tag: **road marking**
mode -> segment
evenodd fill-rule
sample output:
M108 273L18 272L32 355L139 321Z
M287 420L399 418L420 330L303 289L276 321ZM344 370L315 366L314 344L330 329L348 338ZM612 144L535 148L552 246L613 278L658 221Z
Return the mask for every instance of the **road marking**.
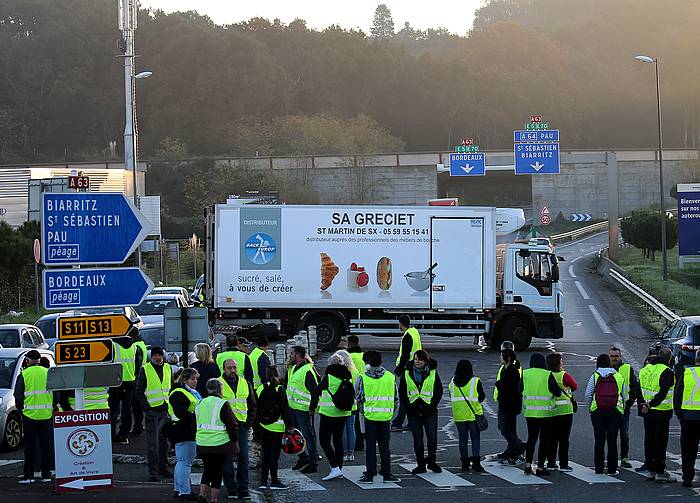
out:
M446 487L468 487L475 486L475 484L446 470L444 468L442 473L434 473L429 471L424 474L417 474L417 476L435 486L443 488ZM400 464L400 466L409 472L415 468L417 464Z
M527 475L520 469L514 466L507 465L503 465L499 463L489 462L483 462L482 465L488 473L502 479L515 485L528 485L551 484L552 482L536 476L534 475Z
M570 265L568 268L568 272L570 277L572 278L576 278L577 277L574 271L573 265Z
M602 332L608 334L613 334L613 332L606 323L594 305L589 304L588 306L592 314L599 326Z
M304 492L311 491L324 491L327 489L322 486L313 481L313 480L305 475L291 469L283 469L279 471L279 476L281 480L295 490Z
M14 464L23 462L23 460L0 460L0 466L4 466Z
M582 296L584 300L590 300L590 298L586 291L585 290L582 285L579 281L575 281L574 283Z
M396 483L387 483L383 482L381 474L374 477L374 482L370 484L365 484L358 482L365 470L365 466L344 466L343 471L344 477L359 487L366 490L379 489L398 489L402 488Z
M611 483L624 483L624 481L605 474L598 474L593 470L589 468L573 462L569 462L569 464L573 470L570 472L561 472L563 473L590 484Z

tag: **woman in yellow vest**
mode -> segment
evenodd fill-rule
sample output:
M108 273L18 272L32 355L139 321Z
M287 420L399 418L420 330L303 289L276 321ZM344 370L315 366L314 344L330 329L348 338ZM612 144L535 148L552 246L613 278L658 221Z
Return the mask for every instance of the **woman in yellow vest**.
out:
M238 452L237 433L238 427L236 419L228 402L222 398L222 383L217 379L212 378L207 383L206 387L208 396L199 402L195 408L195 415L197 427L196 436L196 442L198 455L202 460L204 469L202 475L200 487L200 501L207 499L207 493L209 502L217 502L223 476L223 467L227 455L235 456Z
M443 393L443 387L437 371L437 362L428 356L427 351L421 349L416 351L413 359L407 365L399 385L399 396L407 411L408 421L412 434L417 466L411 471L415 474L426 473L426 468L436 473L442 472L441 468L437 463L436 457L437 451L437 431L438 419L437 408ZM427 438L428 457L425 457L423 435L424 430Z
M483 408L481 404L485 398L485 393L480 379L474 375L472 365L469 360L460 360L457 365L454 376L448 386L452 407L452 416L458 431L459 439L459 448L462 466L462 471L468 471L473 468L475 472L485 472L480 463L480 432L477 426L476 415L483 414ZM472 458L468 457L468 440L471 436L472 446Z
M564 370L562 357L561 353L552 353L546 356L547 367L553 374L558 385L562 391L562 395L555 399L555 405L552 415L552 440L548 456L547 469L557 469L556 461L558 448L560 471L572 471L568 463L569 457L569 439L573 421L575 399L573 394L577 388L577 383L569 373Z
M549 475L550 473L545 467L545 462L550 444L551 432L551 419L555 404L555 397L559 397L562 393L552 373L545 368L546 362L544 355L540 353L532 353L530 361L530 368L523 371L522 380L523 384L522 399L523 414L526 420L528 435L526 449L525 474L533 474L532 465L535 449L539 438L538 456L537 461L538 467L536 471L537 475Z
M361 414L357 407L353 410L354 423L353 426L354 444L349 443L349 439L347 429L344 438L344 447L347 457L347 461L354 461L354 451L360 451L364 450L364 421L361 421ZM347 338L347 350L357 371L357 378L353 378L353 382L356 386L358 380L365 369L366 365L363 358L364 354L360 345L358 336L350 334Z
M174 444L176 461L173 478L174 490L178 498L189 500L197 499L191 492L190 477L192 464L196 455L196 425L195 412L196 406L202 398L197 389L199 373L194 369L185 367L180 373L176 384L169 394L168 401L168 411L172 424L170 435L170 441Z
M357 402L355 400L351 411L351 415L347 416L342 438L343 446L343 461L354 461L354 454L356 439L356 435L355 426L358 408ZM355 360L348 351L343 350L339 350L335 353L341 358L351 374L351 382L354 387L360 373L355 363Z

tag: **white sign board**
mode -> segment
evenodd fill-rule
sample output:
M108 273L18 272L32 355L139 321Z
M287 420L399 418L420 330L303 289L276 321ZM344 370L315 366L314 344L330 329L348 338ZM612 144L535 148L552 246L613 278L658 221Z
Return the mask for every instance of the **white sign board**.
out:
M495 208L452 207L330 206L248 206L217 205L214 303L216 308L265 308L269 307L340 308L370 308L418 309L439 308L458 309L495 307L495 265L496 219ZM432 282L426 271L436 262ZM449 222L454 222L453 230L448 230Z
M55 412L53 416L55 463L56 468L55 487L57 493L102 489L112 489L113 483L112 447L111 437L110 410L91 410L87 411Z

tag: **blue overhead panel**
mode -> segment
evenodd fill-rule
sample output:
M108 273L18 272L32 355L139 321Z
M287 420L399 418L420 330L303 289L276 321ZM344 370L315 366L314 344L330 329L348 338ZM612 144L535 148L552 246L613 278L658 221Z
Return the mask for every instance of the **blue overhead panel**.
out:
M483 176L485 173L485 156L483 152L477 152L475 153L450 153L449 157L450 165L450 176Z
M552 142L559 141L559 130L516 130L514 133L514 142Z
M559 143L517 143L514 145L515 167L515 174L559 174L560 168Z

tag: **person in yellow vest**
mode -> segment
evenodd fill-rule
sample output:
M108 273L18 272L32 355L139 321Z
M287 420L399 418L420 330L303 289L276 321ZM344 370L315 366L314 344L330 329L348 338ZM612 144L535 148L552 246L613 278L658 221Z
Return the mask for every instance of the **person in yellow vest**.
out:
M281 383L278 371L274 365L266 368L266 379L256 390L258 408L256 416L256 423L260 426L262 450L261 477L260 489L283 490L288 488L279 478L278 471L279 459L281 451L282 437L285 431L291 432L293 428L293 420L292 411L289 406L284 388Z
M198 403L202 398L197 389L199 373L194 369L185 367L178 376L178 381L170 392L168 399L168 411L172 423L170 439L174 445L176 461L173 477L174 492L179 499L196 501L197 497L191 492L190 476L192 464L196 455L196 445L195 441L196 429L195 410Z
M172 476L168 468L167 454L168 450L168 443L160 428L161 424L167 421L168 415L168 399L172 385L172 374L171 367L164 360L164 353L162 348L156 346L151 348L151 361L142 367L136 382L136 397L139 401L145 413L145 424L147 455L147 462L150 480L154 482L159 481L159 477L171 478Z
M390 432L390 423L398 403L398 394L396 388L395 375L382 367L382 355L377 351L371 350L364 353L363 360L366 364L364 372L358 377L355 386L356 398L359 408L365 419L366 453L365 459L366 470L358 481L363 484L371 484L377 472L377 464L376 453L378 445L381 462L381 474L385 482L400 482L400 479L391 473Z
M227 400L222 398L222 382L217 378L210 378L205 385L208 396L202 399L195 408L195 418L197 427L196 436L197 453L203 463L203 470L200 487L199 501L219 502L219 498L225 461L227 457L235 455L238 451L238 425L234 414Z
M639 410L644 417L645 443L645 464L649 472L647 479L659 482L673 482L677 480L666 471L666 452L669 434L670 420L673 414L673 400L675 377L670 367L672 354L670 348L662 348L656 356L650 356L646 364L640 371L639 379L642 403Z
M524 451L525 444L519 439L517 431L517 416L521 414L522 408L522 369L514 351L506 345L507 341L503 343L500 358L501 365L497 374L494 390L494 399L498 405L498 430L507 443L506 449L502 452L497 454L497 458L501 460L503 464L515 465L519 460L523 460L521 455Z
M604 474L605 446L607 442L607 469L609 475L617 474L617 437L624 410L624 405L627 397L623 376L613 368L608 354L602 354L597 357L596 370L591 376L586 387L585 398L589 408L594 434L594 466L597 474Z
M534 456L535 448L539 440L536 474L541 476L550 474L545 465L546 458L550 447L551 429L551 419L555 404L555 398L561 396L562 393L552 373L546 369L546 361L543 354L536 352L531 355L530 367L523 371L522 382L522 408L528 430L524 474L532 474L532 464Z
M420 349L415 352L413 360L408 363L399 384L399 397L407 412L409 426L412 434L417 466L411 472L417 474L425 473L429 469L436 473L441 473L442 469L437 462L437 440L438 418L437 409L443 393L443 387L437 369L437 362L428 355L427 351ZM424 430L427 441L427 458L424 449Z
M18 483L23 484L29 484L35 482L34 476L35 468L40 468L41 472L40 482L51 482L51 466L53 453L52 430L52 415L57 399L57 395L47 390L46 386L48 370L40 364L41 354L36 350L30 350L25 354L24 359L26 366L17 377L14 390L15 407L22 415L22 421L24 440L24 472L23 477ZM35 457L40 452L40 460Z
M342 436L343 462L354 461L354 454L356 442L356 431L355 427L357 416L358 406L356 400L354 400L350 414L345 419L345 424ZM355 362L349 352L345 350L339 350L334 354L343 360L343 365L350 371L351 377L351 383L353 386L360 374L360 372L356 366ZM361 368L365 368L363 363Z
M563 358L561 353L549 353L546 358L547 369L552 372L557 383L562 392L561 396L555 399L555 406L552 413L551 426L552 431L551 442L547 462L547 468L562 471L573 471L569 464L569 441L575 409L573 403L575 402L574 393L578 386L571 374L564 370ZM556 463L558 449L559 467Z
M624 468L631 468L632 465L629 459L629 426L631 410L632 406L639 396L639 382L634 370L630 364L623 361L620 348L615 347L611 347L608 352L611 362L612 367L623 377L628 397L627 401L625 405L625 409L620 427L620 466Z
M353 425L354 445L349 443L350 437L346 427L344 439L344 447L347 457L347 461L354 461L354 451L364 451L364 440L363 423L356 407L352 416L354 421ZM353 382L356 382L359 375L363 373L366 365L363 360L363 352L359 342L358 336L350 334L347 338L347 351L351 358L357 373L357 377L354 377Z
M83 406L82 410L88 410L109 409L108 401L109 393L109 387L93 387L83 389ZM61 400L60 403L64 411L72 411L77 410L77 405L75 395L75 390L70 390L65 392L65 400Z
M224 372L224 362L229 359L233 359L236 363L237 371L238 375L243 377L251 383L251 386L254 382L254 377L253 368L249 356L245 351L241 350L238 337L235 335L230 335L226 337L227 347L226 351L219 353L216 357L216 362L219 367L222 376Z
M346 362L341 355L335 353L329 357L325 373L318 386L313 391L314 398L319 401L319 442L325 453L330 466L330 471L322 480L327 481L342 478L343 456L343 433L347 420L351 415L351 409L344 410L337 407L333 398L338 392L343 383L351 386L352 396L352 402L354 402L354 387L352 387L352 376Z
M266 372L271 363L267 351L269 347L269 342L266 336L262 336L256 340L256 347L252 350L248 356L251 364L253 375L253 388L257 389L262 383L266 382Z
M135 376L139 375L142 365L148 361L148 350L145 343L136 329L133 329L132 334L134 350L135 372ZM144 414L139 400L132 399L132 405L133 423L129 437L137 437L142 435L144 430Z
M421 339L418 330L411 326L410 316L406 315L401 315L398 320L400 329L403 334L396 362L396 367L394 372L398 379L401 379L408 363L413 360L416 351L422 349ZM393 420L391 426L391 432L402 432L404 428L403 424L407 414L404 402L401 400L396 416Z
M461 466L461 471L468 471L472 469L476 472L480 473L485 471L480 462L480 432L477 426L476 416L484 413L482 403L485 399L485 394L481 380L474 374L472 364L469 360L460 360L456 367L454 376L448 386L451 402L452 416L458 431ZM468 440L471 436L472 448L472 456L468 457Z
M312 396L312 391L318 386L318 377L314 368L313 363L309 362L305 348L298 346L294 346L291 352L292 363L288 368L288 379L286 392L288 401L291 408L294 420L294 425L306 439L307 445L306 451L299 454L297 463L293 466L293 470L298 470L302 473L316 473L318 469L318 461L316 443L316 437L314 425L314 415L318 401L317 397Z
M223 469L223 480L230 496L237 496L241 499L250 499L249 486L249 435L256 416L256 395L249 381L238 374L237 361L233 359L228 359L223 363L224 372L222 376L218 378L222 385L222 397L229 402L238 423L238 439L239 451L236 457L236 469L233 464L234 460L234 455L227 456Z
M118 443L125 445L129 443L128 437L132 429L132 400L134 399L137 363L136 358L141 353L136 351L137 347L132 337L127 337L113 343L114 363L122 363L122 385L109 389L109 400L112 422L112 437ZM139 368L142 362L138 362Z
M691 487L695 476L695 467L700 441L700 349L695 353L694 365L678 369L674 394L674 411L680 422L681 428L680 440L682 461L682 483L684 487Z

